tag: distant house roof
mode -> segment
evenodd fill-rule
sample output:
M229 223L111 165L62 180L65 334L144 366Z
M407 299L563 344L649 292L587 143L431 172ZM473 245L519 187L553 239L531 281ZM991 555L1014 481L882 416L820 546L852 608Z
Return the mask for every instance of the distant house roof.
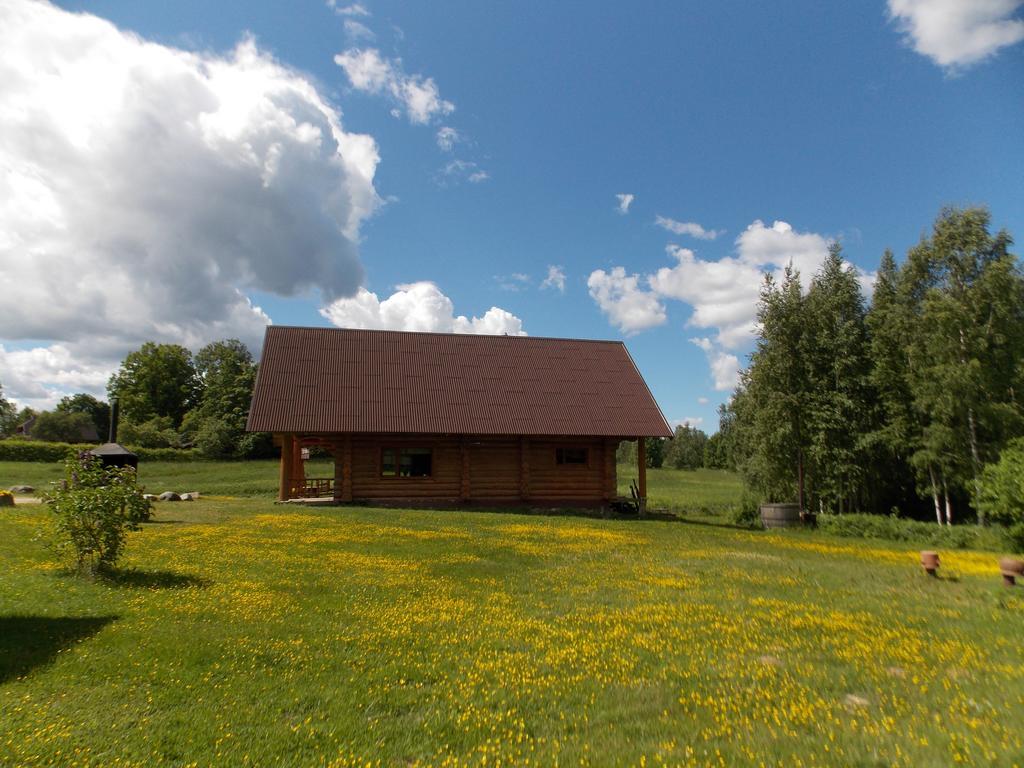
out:
M81 426L78 438L81 442L95 442L99 440L98 432L94 424L90 422ZM37 416L33 415L15 429L15 434L19 434L27 437L33 437L32 432L37 420Z
M135 454L119 444L108 442L90 450L89 453L94 456L122 456L137 457Z
M622 342L543 338L269 326L267 330L247 427L249 431L296 432L411 433L500 435L649 437L673 434Z

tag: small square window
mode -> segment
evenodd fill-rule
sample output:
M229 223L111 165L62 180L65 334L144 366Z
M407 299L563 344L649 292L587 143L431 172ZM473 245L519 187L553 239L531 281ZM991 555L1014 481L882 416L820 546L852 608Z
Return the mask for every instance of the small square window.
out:
M556 465L585 465L588 461L588 453L586 448L556 448Z
M428 448L407 448L400 451L400 476L405 477L430 477L432 473L432 450Z
M432 448L381 448L381 476L389 478L428 478L432 476Z

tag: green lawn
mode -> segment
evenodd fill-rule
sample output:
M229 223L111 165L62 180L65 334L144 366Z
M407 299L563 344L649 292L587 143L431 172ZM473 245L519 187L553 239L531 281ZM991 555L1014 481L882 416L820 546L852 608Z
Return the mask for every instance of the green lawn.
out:
M268 496L276 493L278 486L278 462L273 460L242 462L143 462L140 468L139 480L150 492L159 493L165 490L184 492L196 490L206 494L240 496ZM677 512L718 512L738 502L742 489L742 482L735 473L719 470L680 471L665 469L649 469L648 474L648 494L651 506ZM17 484L29 484L43 491L48 483L61 479L62 463L37 463L0 461L0 489ZM333 477L334 470L330 459L320 459L307 462L307 475L311 477ZM629 482L637 478L636 466L618 465L619 494L629 496Z
M739 503L743 490L742 481L738 474L723 470L699 469L695 470L647 469L647 478L649 507L679 513L699 513L717 515ZM629 482L638 479L636 466L618 465L617 470L620 495L629 495Z
M213 461L199 461L190 463L153 461L140 463L139 482L150 492L158 494L167 490L178 492L199 491L203 494L233 496L276 496L279 480L279 463L275 459L243 462ZM14 485L32 485L39 492L46 489L48 484L63 478L63 463L40 463L0 461L0 488L8 488ZM330 459L320 459L308 462L307 473L310 477L333 477L334 469Z
M87 583L59 574L37 536L48 514L42 505L0 511L0 765L410 765L587 764L948 765L958 762L1009 766L1024 761L1024 597L1000 586L993 554L943 551L942 580L926 578L907 547L845 541L807 533L769 534L685 521L603 519L487 512L284 507L254 497L160 505L157 520L130 536L125 572L116 583ZM267 482L265 469L235 465L246 488ZM689 488L694 477L661 473L650 486ZM211 466L199 464L194 476L200 490L226 490L212 484ZM156 488L161 467L144 467L144 479Z

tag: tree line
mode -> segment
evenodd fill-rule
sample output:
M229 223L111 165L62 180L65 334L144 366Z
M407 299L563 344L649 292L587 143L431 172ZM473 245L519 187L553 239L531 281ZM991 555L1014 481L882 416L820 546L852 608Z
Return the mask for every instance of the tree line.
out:
M1024 283L1007 231L990 234L990 215L984 208L943 209L931 230L898 266L890 250L883 255L869 308L855 272L845 261L837 243L805 293L798 272L788 268L779 283L767 275L759 298L757 343L736 393L723 413L723 437L729 461L767 501L797 501L807 510L830 512L930 509L940 523L976 516L984 524L987 510L985 476L994 476L1002 453L1019 449L1013 440L1024 433L1024 405L1019 398L1024 382Z
M245 433L245 425L258 366L248 348L236 338L209 343L194 355L182 345L148 342L127 355L107 384L108 398L117 398L120 411L118 442L148 448L196 448L202 455L214 458L255 458L273 455L272 437L263 433ZM78 443L91 432L104 441L109 431L110 405L84 392L63 398L53 410L36 414L26 407L17 412L0 390L0 433L10 437L20 424L35 415L30 434L33 439Z
M650 468L668 468L690 470L701 468L726 469L736 469L726 451L725 436L722 430L710 436L702 430L689 424L677 425L672 438L646 438L645 443L645 465ZM617 455L617 462L636 466L637 461L637 446L635 441L625 441L619 444ZM724 412L720 408L720 416Z
M787 267L779 281L766 274L758 305L756 345L732 399L719 409L719 431L710 437L696 427L680 425L671 439L646 441L648 466L735 468L764 501L795 501L808 510L822 512L928 513L947 525L958 518L1024 519L1024 481L1017 470L1024 462L1024 281L1007 232L990 233L990 215L984 207L942 210L931 229L898 266L890 250L883 255L869 306L856 273L835 243L805 292L798 271ZM123 418L119 440L143 447L195 447L207 457L259 457L273 454L270 436L243 431L258 366L244 343L231 339L211 343L194 355L181 345L148 343L128 355L108 384L108 395L119 399ZM86 393L64 398L52 412L39 414L32 431L35 438L79 442L83 427L92 424L102 439L109 425L109 406ZM6 435L33 413L16 410L0 393L0 432ZM636 443L622 443L618 460L636 463Z

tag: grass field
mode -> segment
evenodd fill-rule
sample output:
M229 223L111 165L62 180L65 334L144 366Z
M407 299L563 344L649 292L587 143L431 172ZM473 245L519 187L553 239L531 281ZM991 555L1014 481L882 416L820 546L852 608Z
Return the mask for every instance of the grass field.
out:
M0 513L0 765L610 765L884 765L1019 764L1024 762L1024 597L1001 587L992 553L943 552L942 580L921 574L916 551L896 545L850 542L804 532L771 534L685 521L600 519L490 512L281 507L263 498L161 504L156 520L131 536L124 571L115 582L86 583L60 574L37 536L47 517L45 506L20 506ZM261 469L234 465L246 488L267 482ZM201 491L224 490L204 484L210 465L191 469ZM688 487L669 473L656 482ZM190 484L164 474L175 490Z
M266 460L243 462L144 462L140 468L139 480L150 492L159 493L165 490L184 492L196 490L206 494L240 496L270 496L276 494L278 486L278 461ZM678 512L708 512L717 513L738 502L742 491L742 483L735 473L717 470L680 471L664 469L648 469L648 495L651 506ZM40 491L62 477L62 463L0 462L0 488L26 484L34 486ZM333 477L334 469L330 459L320 459L307 462L306 472L308 477ZM617 471L620 494L629 496L629 482L637 477L636 466L620 465Z

